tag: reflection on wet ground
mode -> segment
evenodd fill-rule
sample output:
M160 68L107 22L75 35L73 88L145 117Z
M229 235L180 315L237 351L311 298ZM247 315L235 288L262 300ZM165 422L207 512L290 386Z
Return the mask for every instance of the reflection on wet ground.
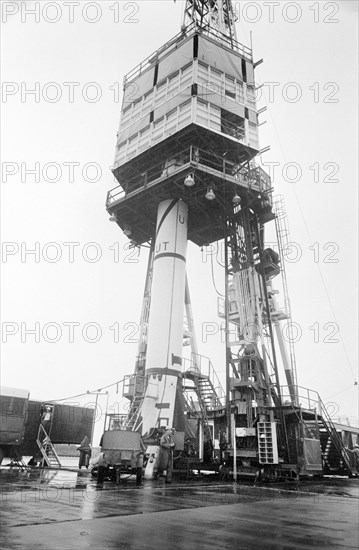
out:
M212 515L211 507L222 507L229 512L232 506L240 506L257 518L258 527L275 510L282 509L281 526L285 515L286 529L298 532L298 509L303 514L312 508L311 519L300 536L304 536L305 529L312 529L319 513L332 511L335 522L348 522L347 531L358 510L359 498L359 480L340 478L302 481L298 489L283 485L255 486L251 483L210 483L206 477L190 480L176 480L170 485L165 484L164 478L137 486L134 477L124 479L119 486L109 481L99 488L88 470L69 470L34 469L23 471L18 469L0 468L2 499L3 548L33 548L25 542L34 525L40 530L62 524L62 533L71 527L68 522L79 523L90 521L135 516L144 526L150 517L159 522L159 515L177 511L189 511L192 516L200 513L201 521L207 521L204 508ZM153 545L138 546L136 541L126 548L152 548ZM58 540L56 548L78 549L83 546L62 546ZM224 529L212 517L211 526L217 525L216 529ZM15 545L14 533L20 536ZM94 549L97 539L94 533L93 539ZM343 517L338 516L339 506ZM108 548L123 548L109 545ZM237 529L235 521L232 529ZM327 548L332 545L327 540Z

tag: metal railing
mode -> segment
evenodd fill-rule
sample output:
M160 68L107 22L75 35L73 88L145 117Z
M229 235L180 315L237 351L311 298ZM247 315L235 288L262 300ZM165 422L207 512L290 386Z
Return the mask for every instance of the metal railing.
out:
M44 465L45 461L49 467L56 465L57 467L61 467L61 463L54 447L48 434L44 428L42 424L40 424L39 427L36 441L43 458L42 459Z
M352 475L353 469L349 454L342 440L335 427L334 422L319 395L316 391L299 386L281 386L282 401L284 405L288 404L293 406L290 400L290 387L298 397L298 403L301 408L312 411L318 417L320 417L321 422L337 452L340 457L343 464L349 475ZM284 400L287 399L288 403Z
M139 395L143 395L144 391L145 383L145 378L143 375L133 374L124 376L123 383L123 393L122 393L124 397L134 397Z
M221 406L225 407L225 391L213 366L211 362L210 358L199 354L192 354L192 359L184 358L183 361L182 366L183 373L189 372L193 372L194 376L198 376L206 377L210 383L213 389L216 398Z
M173 45L177 44L181 41L189 38L196 33L197 27L195 23L193 23L182 30L173 37L162 46L151 54L144 60L136 66L128 73L125 76L123 82L125 86L130 81L139 76L149 68L159 61L160 55ZM243 44L233 39L232 39L234 51L249 60L252 60L252 50ZM205 35L218 41L218 35L209 28L206 28ZM224 44L230 49L232 49L230 45Z
M149 185L167 178L174 173L178 172L189 166L191 159L191 147L174 154L173 162L175 163L170 164L170 160L160 162L143 172L127 179L125 183L110 190L107 195L106 206L109 207L126 196L126 189L130 194L140 189L144 189Z
M110 207L112 204L116 203L125 197L125 192L121 185L118 186L112 189L107 193L106 206L106 207Z
M124 86L129 82L144 72L149 68L155 64L159 59L160 54L167 50L170 46L177 43L183 39L187 38L187 35L181 31L173 37L162 46L151 54L124 76Z
M306 388L299 386L290 386L286 385L281 387L281 396L283 405L289 404L292 405L292 400L291 395L294 394L298 396L298 402L299 406L306 410L315 411L318 415L322 416L322 402L319 395L316 391Z
M174 154L173 158L158 163L147 170L127 179L125 183L110 190L107 195L106 206L110 207L124 198L128 194L144 189L150 185L162 181L175 174L187 169L195 168L204 170L208 169L217 171L219 176L232 178L232 182L246 187L257 192L266 194L270 202L271 180L268 174L259 166L253 162L248 165L241 167L235 163L191 145L187 148L179 152Z

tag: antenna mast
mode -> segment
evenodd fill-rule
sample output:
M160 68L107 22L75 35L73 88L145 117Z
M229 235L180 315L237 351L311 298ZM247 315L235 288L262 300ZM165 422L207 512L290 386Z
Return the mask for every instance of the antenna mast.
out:
M198 29L202 29L205 34L214 36L221 41L230 45L232 49L236 49L237 36L236 35L235 22L236 18L233 9L231 0L186 0L183 23L184 27L189 27L193 25Z

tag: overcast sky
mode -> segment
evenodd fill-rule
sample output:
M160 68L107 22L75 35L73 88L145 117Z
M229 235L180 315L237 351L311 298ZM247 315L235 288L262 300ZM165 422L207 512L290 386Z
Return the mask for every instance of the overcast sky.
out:
M65 2L2 2L2 169L4 182L2 188L2 279L2 385L27 388L35 399L63 398L106 386L132 372L137 350L136 329L140 317L148 251L134 257L125 249L127 240L115 223L111 225L104 207L107 191L116 186L111 173L120 113L123 76L180 30L183 2L149 0L133 2ZM279 163L274 172L275 194L284 194L291 240L297 244L298 258L286 265L294 321L301 329L296 349L299 384L318 391L334 416L357 418L357 271L357 2L303 2L236 2L238 39L249 46L252 31L255 60L265 59L256 71L256 81L263 84L260 105L269 107L260 119L268 122L260 128L261 148L270 145L271 150L261 156L264 163ZM216 311L217 296L212 283L211 266L196 246L190 243L187 265L200 353L211 357L216 369L223 374L225 353L219 332L201 342L204 323L219 323ZM223 274L215 268L216 286L223 290ZM25 330L34 328L38 322L39 341ZM40 175L25 172L37 164ZM37 16L25 10L37 8ZM113 393L111 401L120 397Z

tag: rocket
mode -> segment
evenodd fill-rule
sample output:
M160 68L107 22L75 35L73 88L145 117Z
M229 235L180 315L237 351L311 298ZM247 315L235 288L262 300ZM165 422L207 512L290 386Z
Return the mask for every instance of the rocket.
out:
M150 310L149 314L146 365L147 385L141 408L142 426L142 436L149 436L154 428L174 427L179 431L184 431L184 400L181 381L182 365L184 309L185 305L186 263L188 217L188 206L180 199L169 199L161 202L158 207L154 252Z

